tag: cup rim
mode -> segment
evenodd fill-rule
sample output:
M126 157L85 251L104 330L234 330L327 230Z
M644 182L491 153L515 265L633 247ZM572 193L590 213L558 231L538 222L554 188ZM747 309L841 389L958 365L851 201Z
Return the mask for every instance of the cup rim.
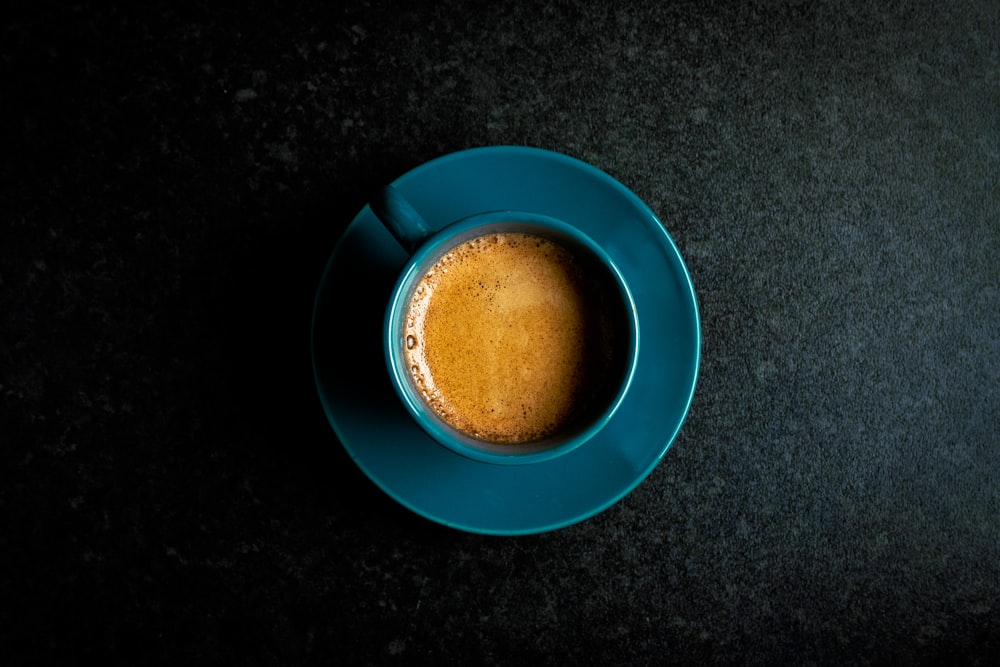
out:
M447 225L427 238L411 255L394 285L385 313L383 332L384 355L393 387L413 420L437 443L467 458L488 463L514 465L544 462L566 454L587 442L611 420L626 395L634 377L638 358L639 327L635 304L631 291L620 270L607 252L582 231L562 220L540 213L512 210L498 210L474 214ZM556 240L566 239L585 248L610 272L617 286L628 325L628 346L625 371L616 393L604 409L584 426L568 435L528 443L502 444L474 439L447 424L431 410L412 387L402 351L404 342L402 322L415 284L422 278L427 267L453 247L479 235L480 228L497 226L500 231L528 231L534 229Z

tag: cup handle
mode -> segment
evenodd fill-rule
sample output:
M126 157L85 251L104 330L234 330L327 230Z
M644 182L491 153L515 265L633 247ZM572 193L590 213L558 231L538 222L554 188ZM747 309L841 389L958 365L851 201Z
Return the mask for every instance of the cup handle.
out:
M372 211L406 251L411 254L420 246L425 239L432 235L433 231L424 219L401 193L393 185L386 185L378 189L373 195L369 204Z

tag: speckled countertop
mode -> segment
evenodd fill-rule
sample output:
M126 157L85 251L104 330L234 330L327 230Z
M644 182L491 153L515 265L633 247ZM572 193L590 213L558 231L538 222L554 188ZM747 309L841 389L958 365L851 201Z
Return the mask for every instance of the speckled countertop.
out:
M699 664L752 665L981 664L1000 643L1000 16L997 3L751 2L438 2L431 9L349 1L345 4L177 3L158 9L15 2L0 25L0 534L0 663L6 664L367 664ZM308 332L314 289L331 248L374 186L442 153L491 143L540 146L588 161L629 186L659 215L689 263L700 301L704 339L702 373L688 422L660 466L625 500L586 522L545 535L502 539L455 532L413 515L377 490L342 451L318 404L309 367Z

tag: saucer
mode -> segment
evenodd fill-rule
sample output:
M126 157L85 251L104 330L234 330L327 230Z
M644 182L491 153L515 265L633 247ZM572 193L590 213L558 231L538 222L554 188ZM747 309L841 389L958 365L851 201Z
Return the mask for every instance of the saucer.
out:
M574 224L611 254L632 291L639 323L638 363L631 388L611 421L585 445L557 459L527 465L496 465L468 459L434 442L412 420L391 386L382 347L382 324L390 292L408 256L366 206L360 211L341 237L327 264L316 296L312 329L313 368L320 399L328 419L344 448L365 474L389 496L416 513L441 524L472 533L511 535L540 533L571 525L607 509L634 489L662 460L680 429L692 401L699 367L701 338L697 302L691 278L677 248L654 213L633 193L607 174L573 157L537 148L502 146L470 149L442 156L407 172L393 183L435 229L478 212L515 209L539 212Z

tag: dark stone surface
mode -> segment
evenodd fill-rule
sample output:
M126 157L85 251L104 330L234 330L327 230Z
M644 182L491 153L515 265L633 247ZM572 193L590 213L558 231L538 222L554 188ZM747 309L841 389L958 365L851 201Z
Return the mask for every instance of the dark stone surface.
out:
M528 664L936 664L949 660L979 665L1000 646L1000 201L1000 22L996 3L752 2L448 2L414 10L383 2L314 3L174 4L158 9L16 2L0 25L0 476L0 664L72 664L92 657L119 664ZM386 498L349 462L326 423L313 388L307 350L311 300L324 260L372 187L444 152L488 144L536 145L587 160L627 184L658 213L686 256L699 293L704 329L703 371L690 418L666 459L628 498L590 521L550 534L512 539L466 535L426 522Z

